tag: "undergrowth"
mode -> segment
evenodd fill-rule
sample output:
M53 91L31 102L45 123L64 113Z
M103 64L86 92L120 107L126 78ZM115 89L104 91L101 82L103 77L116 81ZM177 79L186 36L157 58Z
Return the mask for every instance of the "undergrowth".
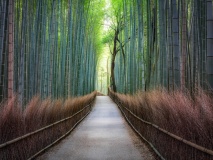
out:
M152 123L182 138L204 147L208 149L213 150L213 97L201 91L196 95L192 98L190 94L177 91L170 93L165 90L154 90L147 92L139 92L134 95L127 95L111 92L111 95L121 102L121 106L125 106L140 118ZM166 159L206 159L205 156L209 159L213 159L213 157L210 158L209 156L201 152L191 148L181 142L177 141L163 133L158 131L152 127L148 126L134 118L123 108L129 119L145 138L149 140L159 151Z
M37 96L33 97L30 102L24 108L23 112L20 105L19 105L17 97L14 96L13 98L7 101L2 102L0 106L0 145L8 141L16 138L39 129L60 120L70 116L82 109L91 102L93 101L96 95L96 91L92 93L81 97L73 98L69 98L65 100L62 99L52 100L49 98L42 100ZM28 158L43 148L50 144L63 135L69 130L73 127L73 125L85 115L86 115L91 108L87 107L83 112L77 115L73 118L48 129L44 131L40 132L25 139L17 142L4 148L0 149L0 159L10 160L15 159L26 159Z

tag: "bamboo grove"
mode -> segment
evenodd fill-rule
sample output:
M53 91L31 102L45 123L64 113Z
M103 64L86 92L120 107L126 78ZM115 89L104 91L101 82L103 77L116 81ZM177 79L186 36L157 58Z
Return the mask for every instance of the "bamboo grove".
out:
M149 90L158 87L164 87L171 91L178 89L188 90L192 93L196 93L199 88L201 88L207 91L211 91L213 87L213 47L213 21L212 0L130 0L112 0L112 14L108 17L112 17L112 26L109 32L104 38L104 42L109 44L112 56L111 79L111 86L113 90L123 93L135 93L138 89L143 90Z
M39 94L43 98L51 97L54 98L65 98L69 96L75 96L84 95L91 92L95 89L96 64L96 60L100 49L99 44L100 19L96 14L101 14L101 10L97 11L103 5L96 0L30 0L32 1L24 0L1 0L0 5L0 12L1 16L0 25L0 71L1 75L0 82L0 93L1 99L11 97L10 89L18 95L20 102L26 103L35 95Z

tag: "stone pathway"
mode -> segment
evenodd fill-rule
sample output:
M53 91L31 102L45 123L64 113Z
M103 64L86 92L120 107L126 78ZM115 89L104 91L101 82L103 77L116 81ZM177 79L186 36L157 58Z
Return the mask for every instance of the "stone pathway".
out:
M144 160L154 160L155 158L149 150L138 137L135 133L129 126L121 114L115 103L107 96L97 96L94 106L93 110L77 128L67 137L58 144L49 150L43 155L37 159L58 160Z

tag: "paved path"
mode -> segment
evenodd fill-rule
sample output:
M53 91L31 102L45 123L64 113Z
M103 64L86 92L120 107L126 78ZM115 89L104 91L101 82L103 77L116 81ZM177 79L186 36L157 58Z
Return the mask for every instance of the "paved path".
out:
M136 135L128 125L122 116L119 110L110 98L106 96L102 97L101 96L97 96L94 107L92 111L88 116L68 137L63 140L57 145L51 149L46 153L37 159L62 160L123 160L152 160L154 159L152 155L147 148Z

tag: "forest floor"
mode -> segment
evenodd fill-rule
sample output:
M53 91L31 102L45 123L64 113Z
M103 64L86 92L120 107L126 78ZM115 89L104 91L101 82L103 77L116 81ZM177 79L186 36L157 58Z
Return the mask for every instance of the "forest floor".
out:
M114 102L107 96L97 96L96 99L93 110L79 126L67 137L58 144L37 159L62 160L69 160L67 159L77 160L81 159L82 160L100 160L98 159L104 160L108 159L113 160L120 160L118 159L127 160L153 160L155 159L152 153L131 128L122 116L119 110Z

